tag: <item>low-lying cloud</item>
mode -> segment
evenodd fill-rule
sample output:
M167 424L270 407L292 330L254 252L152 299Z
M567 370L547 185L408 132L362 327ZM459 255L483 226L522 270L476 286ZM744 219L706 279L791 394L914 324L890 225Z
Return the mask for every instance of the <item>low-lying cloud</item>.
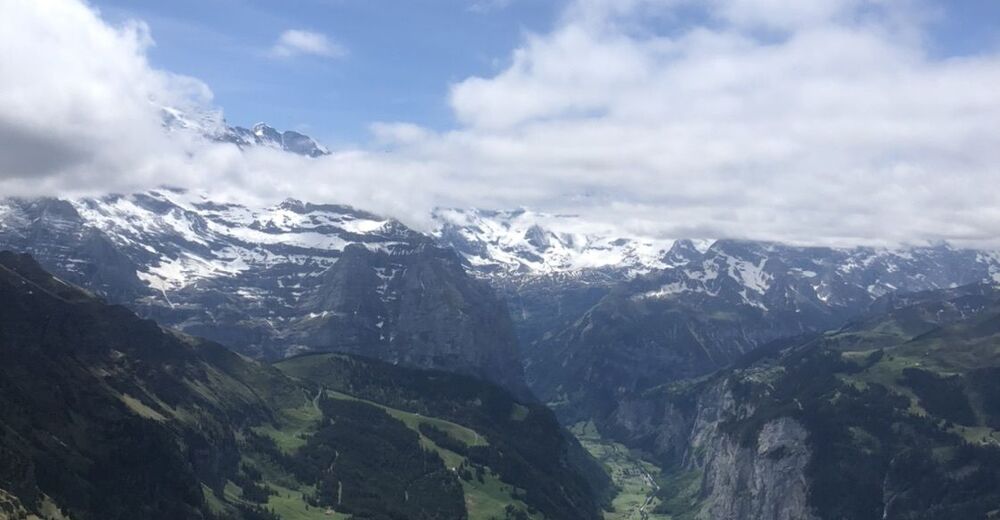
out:
M938 59L927 52L924 4L901 0L830 2L810 0L788 5L770 0L578 0L549 33L526 36L503 70L490 77L470 77L451 86L449 99L458 127L439 133L412 121L372 123L372 147L337 150L330 156L311 160L263 149L240 153L235 147L162 132L157 106L202 107L211 105L209 89L195 80L152 69L144 57L152 38L141 22L113 29L86 7L69 0L45 2L14 0L0 25L0 45L13 51L0 56L0 137L0 193L33 195L127 191L164 183L206 189L224 196L275 200L286 196L351 204L393 215L419 227L434 206L530 207L545 211L576 213L634 234L664 237L739 237L809 243L856 244L947 240L982 247L1000 247L1000 141L1000 54L994 49L972 56Z

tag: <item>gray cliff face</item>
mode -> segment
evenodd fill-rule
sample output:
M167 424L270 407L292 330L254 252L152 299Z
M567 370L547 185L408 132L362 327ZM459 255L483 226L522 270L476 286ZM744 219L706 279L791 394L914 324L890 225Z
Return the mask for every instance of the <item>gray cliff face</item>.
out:
M653 454L667 470L667 475L694 475L696 489L692 497L693 509L685 512L699 518L718 520L795 520L816 518L808 503L809 486L805 471L811 457L807 430L797 421L789 417L779 417L766 422L753 439L742 439L725 427L730 421L746 419L754 414L752 403L741 403L734 399L728 380L720 380L701 388L695 397L649 398L624 402L610 417L609 427L614 435Z
M579 415L602 417L628 394L639 393L672 381L702 376L726 366L752 350L776 340L836 328L861 315L889 294L947 288L995 279L1000 269L996 255L941 246L896 250L807 248L734 240L719 240L703 253L681 240L666 258L675 264L592 292L594 299L575 299L585 305L563 307L566 315L538 312L514 313L528 363L528 379L534 391L544 400L570 403L565 408ZM522 282L505 291L515 306L528 311L537 308L534 283ZM551 301L561 301L559 294L581 294L579 280L551 284L543 294ZM564 420L582 419L559 411ZM511 280L504 278L497 285L511 287Z
M242 127L227 127L225 131L212 137L219 141L234 143L241 148L257 146L269 147L296 154L311 157L317 157L325 155L329 155L329 151L309 136L293 131L280 132L264 123L257 123L250 129Z
M665 400L644 400L634 399L623 402L611 415L607 426L613 438L620 439L627 445L638 447L652 453L662 466L678 466L687 454L693 419L687 411L681 409L672 402Z
M314 294L312 317L297 324L285 340L292 344L301 344L305 350L334 350L378 357L391 362L463 373L489 379L525 396L529 394L523 380L517 341L506 306L485 282L467 277L457 256L450 250L427 244L408 251L391 254L371 251L359 245L348 246L339 260L323 277Z
M999 402L996 382L1000 380L1000 291L991 283L899 296L878 303L885 312L869 315L834 331L771 343L710 377L674 382L628 397L596 426L605 434L654 457L665 470L661 511L678 518L733 519L888 519L995 518L1000 492L994 484L1000 476L1000 451L996 450L997 410L991 403ZM991 432L977 440L968 437L970 426Z
M815 518L808 506L808 484L804 471L811 455L806 443L807 432L804 427L792 418L783 417L765 423L756 440L756 446L745 447L727 435L714 434L705 436L706 444L694 447L704 453L704 459L693 462L702 465L703 476L702 487L703 504L699 512L701 518L723 520L727 519L798 520Z

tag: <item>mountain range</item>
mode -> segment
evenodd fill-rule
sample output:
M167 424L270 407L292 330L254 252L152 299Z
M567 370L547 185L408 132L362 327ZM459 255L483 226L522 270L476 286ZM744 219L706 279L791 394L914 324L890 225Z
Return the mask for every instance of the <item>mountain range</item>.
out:
M249 207L182 190L164 188L141 193L79 199L8 199L0 203L0 246L30 253L59 276L168 326L217 341L255 358L275 359L310 351L330 350L365 354L396 363L458 371L490 378L526 396L522 362L533 390L545 401L584 402L595 410L616 399L613 393L634 391L672 379L699 375L718 369L756 346L781 337L831 328L865 312L876 299L890 293L930 290L1000 279L1000 254L953 248L947 245L898 248L827 248L732 240L654 240L565 231L583 226L578 217L545 215L523 210L505 212L437 210L435 230L422 234L393 219L344 206L287 200L271 207Z
M447 369L490 378L526 396L516 337L506 306L490 289L487 283L467 275L457 254L396 221L343 206L310 204L289 200L272 207L258 208L215 202L185 191L162 189L134 195L72 200L10 200L0 203L0 247L31 253L41 264L69 282L78 284L160 323L219 342L251 357L274 359L316 350L350 352L421 367Z
M144 192L84 198L0 198L0 252L0 281L0 345L7 361L0 371L3 427L0 438L0 518L320 518L643 518L649 520L688 518L981 518L998 516L1000 401L995 382L1000 361L1000 253L936 245L836 248L719 238L665 239L628 235L574 216L515 210L438 208L427 231L352 206L289 200L266 206L244 204L165 186ZM164 127L250 148L261 146L316 158L329 152L309 137L260 125L250 129L231 127L219 116L164 109ZM600 467L564 427L608 440L601 450L626 451L627 467ZM613 510L614 496L630 492L637 474L648 492L631 510Z

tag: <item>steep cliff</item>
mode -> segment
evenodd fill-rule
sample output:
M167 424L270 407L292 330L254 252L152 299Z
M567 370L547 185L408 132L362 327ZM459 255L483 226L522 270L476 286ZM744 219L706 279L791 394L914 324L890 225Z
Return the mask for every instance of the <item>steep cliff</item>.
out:
M467 277L456 253L428 243L412 249L391 254L375 251L356 245L346 247L340 259L322 277L311 302L312 314L295 325L278 340L305 350L350 352L411 366L434 368L473 375L496 382L526 398L530 394L524 382L517 341L506 305L485 282Z
M801 423L789 417L779 417L766 422L749 442L743 442L726 426L733 420L753 416L753 402L740 402L734 398L728 379L698 385L698 394L693 401L684 402L692 396L675 387L667 400L661 395L623 403L612 416L610 428L617 435L627 438L629 443L653 454L656 459L667 468L668 483L661 491L662 504L658 510L681 518L701 518L727 520L750 519L807 519L816 518L808 503L809 487L806 471L811 452L808 443L808 433Z
M731 368L703 378L653 388L626 398L600 423L608 434L655 457L666 470L660 510L679 518L807 518L896 519L987 518L1000 513L996 505L1000 495L1000 385L1000 291L987 284L898 298L881 306L883 313L869 316L829 333L770 344L737 361Z

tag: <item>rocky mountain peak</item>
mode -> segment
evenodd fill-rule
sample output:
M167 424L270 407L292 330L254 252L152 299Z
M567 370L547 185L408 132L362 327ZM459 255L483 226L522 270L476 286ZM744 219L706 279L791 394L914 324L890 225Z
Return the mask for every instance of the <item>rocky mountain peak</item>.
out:
M701 259L704 254L702 250L698 248L692 240L688 239L681 239L674 242L674 243L668 251L663 260L665 264L676 266L684 265Z
M231 143L243 149L262 146L310 157L317 157L330 154L329 150L311 137L301 133L289 130L281 132L264 122L257 122L250 128L229 125L219 111L190 109L184 110L172 107L161 107L160 111L163 127L170 132L177 131L193 133L213 141Z
M263 122L258 122L251 127L253 134L259 138L263 142L280 146L281 142L281 133L276 130L272 127Z

